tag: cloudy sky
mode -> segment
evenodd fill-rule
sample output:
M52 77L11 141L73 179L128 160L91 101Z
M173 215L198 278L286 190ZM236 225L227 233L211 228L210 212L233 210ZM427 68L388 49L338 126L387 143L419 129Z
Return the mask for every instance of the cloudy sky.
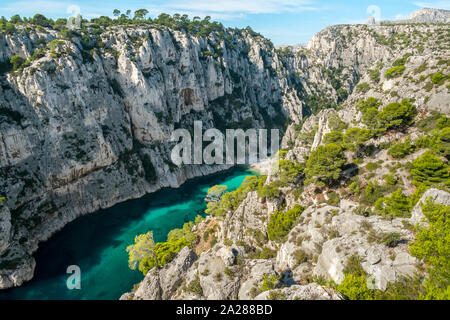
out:
M245 0L130 0L126 1L110 0L106 1L78 0L0 0L0 16L9 17L14 14L29 16L40 13L52 18L69 17L71 13L79 11L85 17L93 17L101 15L111 16L114 9L125 11L129 9L133 11L140 8L147 8L150 12L150 16L154 17L163 12L171 14L177 13L203 17L209 14L215 20L222 22L226 27L243 27L250 26L270 39L277 45L305 43L317 32L328 25L350 23L361 23L370 15L378 16L382 19L400 19L408 16L414 11L422 7L430 7L450 10L450 0L424 0L420 1L408 0L384 0L380 1L370 0Z

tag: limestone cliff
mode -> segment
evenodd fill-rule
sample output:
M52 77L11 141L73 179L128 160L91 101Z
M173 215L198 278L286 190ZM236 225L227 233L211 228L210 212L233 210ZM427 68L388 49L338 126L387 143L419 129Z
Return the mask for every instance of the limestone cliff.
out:
M19 28L14 34L0 34L0 63L18 54L28 61L23 67L0 74L0 191L7 198L0 212L0 288L18 286L32 277L34 266L32 255L39 243L77 217L154 191L163 187L176 187L188 179L225 169L227 166L175 166L170 159L170 134L177 128L193 129L193 120L202 120L205 128L283 128L291 120L283 142L290 148L288 157L299 161L322 143L323 136L329 132L329 117L339 105L339 115L346 124L360 120L361 116L354 108L354 101L369 94L398 101L402 97L413 97L421 109L448 112L448 91L446 86L433 86L426 94L417 78L431 74L427 67L419 73L407 72L402 78L386 79L383 75L395 61L409 54L405 62L409 70L420 67L426 62L435 67L449 54L448 32L445 26L422 25L368 26L330 26L315 36L306 48L276 50L268 40L248 30L226 29L203 36L159 26L111 27L62 36L53 30L41 27ZM280 202L268 203L267 217L280 208ZM314 131L311 144L302 140L299 136ZM239 294L236 283L229 288L229 295ZM253 220L255 229L264 228L264 222ZM357 83L372 82L369 86L358 90ZM247 208L239 208L237 215L247 216ZM226 230L238 222L231 220L222 227ZM305 115L319 114L312 116L300 127ZM248 201L255 203L254 195L249 195ZM329 298L333 295L314 289ZM237 233L242 239L246 230ZM378 81L372 79L378 70Z
M429 199L449 207L448 174L440 190L431 187L422 195L412 180L409 167L414 160L422 156L431 145L413 144L432 132L440 116L448 126L450 111L448 26L402 24L375 26L336 26L327 28L315 36L307 47L280 53L282 61L295 71L297 82L293 82L307 111L320 106L316 113L303 121L302 126L294 123L289 126L283 139L284 160L291 164L288 170L266 178L264 186L275 188L273 194L262 193L259 187L246 189L245 196L237 208L228 209L225 215L210 216L192 228L192 232L198 236L200 243L192 249L185 248L161 271L152 268L134 291L124 294L122 299L343 299L342 295L325 283L340 285L345 280L347 266L353 257L357 257L359 266L374 289L384 292L393 283L399 283L407 277L424 277L423 263L410 253L410 246L415 240L416 226L424 223L422 205ZM314 150L329 143L329 133L334 132L343 145L356 143L357 137L343 138L349 131L364 132L376 128L359 105L367 100L376 102L372 110L378 116L372 119L375 123L383 107L389 105L397 110L404 104L411 103L417 112L407 127L381 131L362 142L359 148L344 148L345 163L338 180L333 185L307 184L302 169L295 169L295 164L303 165ZM287 227L289 232L280 237L271 239L269 223L274 216L294 210L300 204L305 210ZM384 199L391 198L399 189L404 201L413 205L396 217L388 210L381 214ZM408 153L398 159L387 150L396 143L415 145ZM437 162L448 163L448 137ZM177 276L169 280L158 275L166 275L169 271ZM372 191L378 193L377 198L369 199Z

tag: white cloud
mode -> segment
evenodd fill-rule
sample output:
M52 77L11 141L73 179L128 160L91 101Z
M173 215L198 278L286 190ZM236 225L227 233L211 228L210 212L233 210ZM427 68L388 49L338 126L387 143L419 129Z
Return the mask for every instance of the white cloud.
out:
M209 15L214 19L219 19L224 20L244 17L249 14L274 14L318 10L314 1L310 0L222 0L193 0L189 1L173 0L167 2L162 5L155 5L147 8L152 14L165 12L171 14L175 13L186 14L190 16L204 16Z
M152 16L156 16L162 13L173 14L177 13L182 14L188 14L190 17L197 16L203 17L208 15L217 20L225 20L242 18L251 14L272 14L291 13L316 10L325 10L326 8L316 6L316 0L192 0L188 1L178 0L168 0L163 3L151 5L139 5L140 8L147 8ZM13 14L30 15L38 12L52 16L58 15L63 16L67 15L67 9L78 5L76 0L20 0L3 5L0 4L0 12L8 14ZM81 13L84 17L93 17L103 15L112 16L112 11L115 7L115 3L108 3L101 6L97 6L93 4L88 5L84 4L80 5Z
M419 7L426 8L430 8L443 9L450 10L450 1L435 1L433 2L414 2L415 5Z

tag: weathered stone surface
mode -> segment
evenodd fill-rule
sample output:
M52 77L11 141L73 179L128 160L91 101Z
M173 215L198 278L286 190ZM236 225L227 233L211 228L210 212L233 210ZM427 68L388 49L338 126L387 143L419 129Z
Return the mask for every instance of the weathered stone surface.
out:
M126 300L130 299L139 300L167 300L172 296L186 278L187 272L188 270L197 259L197 255L187 247L184 247L172 261L161 269L154 268L149 271L142 282L138 285L137 289L133 292L122 295L121 300Z
M364 269L374 281L377 289L385 290L387 283L398 280L401 276L408 275L412 275L416 269L417 258L410 256L407 243L415 238L412 232L402 227L402 223L399 218L392 221L384 220L380 217L375 216L367 218L346 212L334 217L331 224L334 229L338 231L339 237L326 241L323 245L317 264L314 269L314 273L318 275L323 275L332 279L337 283L341 283L344 278L344 269L349 257L353 255L358 255L362 261L361 265ZM370 230L379 235L398 233L401 238L398 244L394 247L390 247L385 244L370 242L367 237Z
M264 275L266 274L269 276L275 275L275 269L272 260L252 260L247 263L246 267L249 271L248 275L242 283L240 287L238 296L239 300L249 300L255 298L254 294L260 285L263 280Z
M254 300L269 300L271 294L275 294L279 299L294 300L344 300L341 294L335 291L321 286L316 284L302 285L296 285L286 288L275 290L266 291L257 296Z
M8 248L10 244L11 234L11 216L8 208L7 207L0 204L0 255Z

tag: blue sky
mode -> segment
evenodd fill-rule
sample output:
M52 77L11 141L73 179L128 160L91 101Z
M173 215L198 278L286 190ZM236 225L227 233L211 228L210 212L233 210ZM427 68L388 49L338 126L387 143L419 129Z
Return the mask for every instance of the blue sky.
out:
M400 19L408 16L414 11L422 7L430 7L450 10L450 0L348 0L344 1L332 0L130 0L126 1L110 0L106 1L80 0L0 0L0 16L9 17L14 14L29 16L40 13L52 18L69 17L71 12L79 11L85 17L93 17L101 15L107 15L112 16L112 11L116 8L123 11L144 8L149 9L151 17L163 12L171 14L178 13L203 17L209 14L215 20L222 22L226 27L243 27L250 26L270 39L277 45L295 44L308 42L313 35L328 25L348 23L363 23L368 16L378 13L368 10L371 6L378 6L381 19Z

